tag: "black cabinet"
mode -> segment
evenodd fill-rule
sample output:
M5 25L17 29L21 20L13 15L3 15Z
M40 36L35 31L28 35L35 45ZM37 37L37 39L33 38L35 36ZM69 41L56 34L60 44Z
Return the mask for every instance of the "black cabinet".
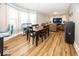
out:
M75 34L75 26L74 22L65 22L64 26L65 30L65 41L70 44L74 44Z

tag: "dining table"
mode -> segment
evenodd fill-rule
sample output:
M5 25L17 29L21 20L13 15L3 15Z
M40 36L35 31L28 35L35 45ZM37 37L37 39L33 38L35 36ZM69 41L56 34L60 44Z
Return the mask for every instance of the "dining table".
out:
M40 33L44 28L41 26L37 27L34 27L33 30L36 34L36 44L34 45L38 46L39 35Z
M36 34L36 36L35 45L38 46L39 37L41 32L45 30L43 26L34 27L33 25L33 32L37 33ZM27 35L27 39L28 41L29 34L28 30L26 33ZM49 37L49 31L50 30L46 30L48 31L47 35L48 34ZM48 29L49 29L49 28L48 27Z

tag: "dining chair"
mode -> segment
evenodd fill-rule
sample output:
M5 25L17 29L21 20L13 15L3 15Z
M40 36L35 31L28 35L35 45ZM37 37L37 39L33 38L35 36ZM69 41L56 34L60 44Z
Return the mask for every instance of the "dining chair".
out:
M32 25L33 27L38 28L39 26L39 24L36 24Z
M49 36L49 25L46 25L45 27L44 25L46 37Z
M48 31L48 27L47 23L42 23L41 25L43 28L43 30L41 34L42 34L45 40L47 37Z
M26 31L28 34L28 27L33 25L31 24L33 23L24 23L21 25L21 29L23 32L23 34L26 34Z
M29 31L29 36L32 37L33 41L32 39L32 44L34 44L34 41L36 37L36 33L37 32L33 31L33 27L32 26L30 27L31 26L28 27ZM30 37L29 40L30 42Z

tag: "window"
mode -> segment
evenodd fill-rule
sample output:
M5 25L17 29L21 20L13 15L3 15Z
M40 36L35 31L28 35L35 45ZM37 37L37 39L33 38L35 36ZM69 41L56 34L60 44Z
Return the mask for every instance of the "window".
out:
M17 27L16 28L17 24L18 20L17 22L18 16L18 12L15 8L8 6L7 7L7 14L8 24L12 24L15 30Z
M37 16L36 18L36 13L29 13L29 17L30 21L32 24L36 24L36 20Z
M14 28L14 32L19 32L21 29L21 25L24 23L29 23L36 24L36 13L30 13L32 12L29 13L18 10L10 6L7 6L7 16L8 24L12 24Z
M28 19L28 13L22 12L20 10L19 18L20 16L20 22L21 24L29 22Z

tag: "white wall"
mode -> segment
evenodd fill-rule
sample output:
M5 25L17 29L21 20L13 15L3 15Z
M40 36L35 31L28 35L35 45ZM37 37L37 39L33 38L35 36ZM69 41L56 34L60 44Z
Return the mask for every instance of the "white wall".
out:
M74 46L78 54L79 54L79 4L72 4L72 5L69 12L69 13L73 14L69 17L69 20L75 22L75 41Z
M37 13L37 23L41 25L41 23L45 23L50 21L50 20L49 16L39 13Z
M0 30L4 30L3 27L4 29L7 23L7 19L6 16L7 18L6 13L6 5L4 4L0 4Z

